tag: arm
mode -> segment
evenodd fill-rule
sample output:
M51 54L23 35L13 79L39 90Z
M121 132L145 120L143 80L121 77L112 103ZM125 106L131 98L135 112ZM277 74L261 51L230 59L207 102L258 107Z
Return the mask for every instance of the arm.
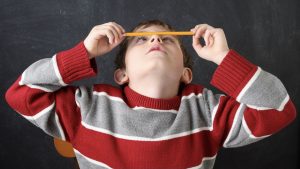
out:
M80 111L76 104L75 95L77 88L69 86L67 85L76 80L96 75L96 69L95 60L89 60L85 49L83 43L80 43L76 46L69 50L58 53L51 58L42 59L29 66L9 89L6 93L6 100L11 107L25 118L50 135L65 140L69 140L74 133L74 129L78 125L80 118Z
M224 123L217 128L224 131L221 143L225 147L236 147L246 145L258 141L279 131L295 119L296 111L294 106L284 86L278 78L271 74L254 65L242 57L235 51L231 50L226 56L215 72L211 82L214 86L225 92L229 96L221 98L221 105L219 108L218 113L220 113L219 119L224 120Z
M199 55L203 58L214 62L219 65L213 76L211 83L229 96L221 96L219 100L218 107L215 114L214 125L214 130L223 132L216 132L216 140L220 140L220 144L226 147L236 147L246 145L264 138L278 131L290 123L296 117L296 111L294 106L288 95L287 91L279 79L273 75L265 71L248 61L233 50L229 50L223 30L214 28L205 24L193 29L195 33L193 41L193 46ZM206 45L202 47L196 40L201 37L205 37Z
M81 120L80 108L76 101L76 97L81 97L78 93L85 92L79 90L84 89L68 86L74 81L93 76L95 76L97 71L95 59L96 55L102 56L103 54L108 52L120 43L122 39L118 39L110 44L106 40L113 38L115 34L121 34L120 31L113 31L116 29L121 29L114 23L107 24L99 25L93 28L86 40L80 43L71 49L57 53L51 58L42 59L29 66L8 90L5 96L8 103L11 107L24 117L50 135L65 140L70 141L74 135L77 128ZM100 50L98 44L102 45ZM88 49L85 44L89 47Z

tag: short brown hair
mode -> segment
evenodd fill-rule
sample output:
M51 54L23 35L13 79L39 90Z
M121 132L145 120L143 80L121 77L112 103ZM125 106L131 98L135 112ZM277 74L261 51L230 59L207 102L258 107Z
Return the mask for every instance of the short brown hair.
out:
M119 47L116 58L115 59L115 69L124 68L126 68L125 61L125 56L130 38L126 38L119 46ZM141 22L130 32L135 32L137 29L142 28L146 28L154 25L161 26L171 31L175 31L170 25L162 21L158 20L149 20ZM183 55L184 67L187 67L191 69L192 71L192 60L191 56L187 53L187 51L179 38L177 38L179 42Z

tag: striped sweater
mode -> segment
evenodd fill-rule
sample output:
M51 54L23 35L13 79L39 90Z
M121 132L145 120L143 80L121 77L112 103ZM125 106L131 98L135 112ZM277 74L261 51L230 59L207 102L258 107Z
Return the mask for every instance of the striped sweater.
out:
M154 99L139 94L127 86L123 89L103 84L97 84L90 86L81 86L77 87L69 85L74 81L97 75L97 67L94 59L89 60L85 47L82 42L73 48L56 54L51 58L42 59L29 66L9 89L6 93L6 99L9 105L16 111L35 125L50 135L71 142L81 169L107 168L138 169L166 169L189 168L212 169L218 150L222 147L240 147L258 141L275 133L290 123L296 117L296 110L280 80L251 63L231 49L214 73L211 84L223 91L226 95L216 94L200 85L189 84L180 89L178 95L169 99Z

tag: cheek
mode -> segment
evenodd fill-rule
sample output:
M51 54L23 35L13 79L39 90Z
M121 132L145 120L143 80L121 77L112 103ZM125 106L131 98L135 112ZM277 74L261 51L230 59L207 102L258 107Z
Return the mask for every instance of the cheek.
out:
M127 60L133 61L131 60L136 60L142 57L145 52L144 48L141 46L135 46L137 47L133 47L127 50L126 55L126 57L129 59Z
M183 53L181 49L176 48L176 49L171 50L173 51L172 54L174 58L177 63L178 66L183 66L184 64L183 57Z
M125 62L127 71L135 71L135 69L137 69L141 63L142 60L139 58L141 58L138 51L134 50L130 50L132 51L127 52L125 56Z

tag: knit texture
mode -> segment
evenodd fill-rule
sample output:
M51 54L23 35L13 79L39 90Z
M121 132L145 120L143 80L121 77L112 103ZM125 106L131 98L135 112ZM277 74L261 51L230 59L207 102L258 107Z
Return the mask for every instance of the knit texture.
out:
M193 168L212 169L218 152L221 147L237 147L244 146L270 136L290 123L296 116L295 108L280 80L274 76L251 63L241 56L234 50L230 51L214 73L211 83L228 95L216 94L203 86L192 84L186 85L179 91L177 96L169 99L157 99L144 96L127 86L123 90L106 84L97 84L90 86L72 86L68 85L77 80L94 76L98 73L95 60L90 60L82 41L72 49L60 52L52 57L40 60L29 66L9 89L6 93L6 100L10 106L25 118L50 135L71 142L81 169L106 168L137 169L160 168L166 169Z

